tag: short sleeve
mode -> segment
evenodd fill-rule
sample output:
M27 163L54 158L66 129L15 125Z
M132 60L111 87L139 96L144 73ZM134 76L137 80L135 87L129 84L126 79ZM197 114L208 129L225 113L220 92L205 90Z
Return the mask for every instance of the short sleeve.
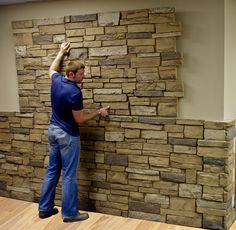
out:
M81 90L80 92L73 96L72 100L71 105L72 110L82 110L83 108L83 96Z

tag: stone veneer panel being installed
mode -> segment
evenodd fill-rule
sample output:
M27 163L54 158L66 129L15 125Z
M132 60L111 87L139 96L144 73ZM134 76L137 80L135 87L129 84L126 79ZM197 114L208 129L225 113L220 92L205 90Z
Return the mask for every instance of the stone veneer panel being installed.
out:
M176 49L176 40L181 34L181 24L175 21L175 8L155 8L126 11L18 21L12 23L15 45L20 107L20 113L0 113L0 195L30 201L38 201L42 182L48 158L47 131L51 114L50 99L50 81L48 75L48 69L56 55L62 42L70 40L72 49L65 61L80 59L86 66L87 75L83 85L84 104L87 109L97 109L102 106L111 105L110 115L108 119L91 121L81 128L81 162L78 174L79 186L79 205L81 209L94 211L116 215L190 226L214 229L228 229L234 219L234 143L235 129L234 122L220 122L184 119L177 118L178 98L183 97L183 85L177 78L177 69L183 59ZM61 185L56 191L56 204L60 206L61 192Z

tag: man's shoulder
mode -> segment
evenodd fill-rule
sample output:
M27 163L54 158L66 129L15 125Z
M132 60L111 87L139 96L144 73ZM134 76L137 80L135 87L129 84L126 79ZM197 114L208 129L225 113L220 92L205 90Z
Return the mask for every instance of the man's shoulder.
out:
M50 76L51 78L57 76L55 77L60 76L64 76L62 74L56 71L52 71L50 74Z

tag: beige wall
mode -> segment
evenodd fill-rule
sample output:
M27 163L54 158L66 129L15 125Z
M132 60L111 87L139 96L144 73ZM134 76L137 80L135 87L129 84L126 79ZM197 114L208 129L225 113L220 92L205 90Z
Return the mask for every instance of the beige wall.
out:
M135 0L127 1L123 0L112 2L108 0L89 0L85 1L79 0L76 1L68 0L66 1L54 1L38 3L32 3L17 5L0 7L0 26L1 30L0 37L0 51L2 55L0 66L1 71L0 80L0 111L15 111L19 109L18 101L14 49L11 27L11 20L17 20L52 17L57 16L73 15L122 10L147 8L163 6L172 6L176 8L177 16L183 25L183 34L178 40L178 51L182 52L184 56L184 61L183 65L179 70L179 75L183 81L185 86L185 97L180 100L179 109L179 117L184 118L214 120L224 120L224 11L224 1L220 0L205 0L203 5L202 1L190 0L144 0ZM228 111L226 116L236 117L236 111Z
M235 91L236 85L236 42L235 44L236 38L236 30L235 26L236 18L236 1L234 0L226 0L225 3L225 50L224 57L225 55L224 70L224 82L225 80L224 87L224 118L227 119L235 119L236 109L236 101L235 103L236 98L235 94L236 90Z

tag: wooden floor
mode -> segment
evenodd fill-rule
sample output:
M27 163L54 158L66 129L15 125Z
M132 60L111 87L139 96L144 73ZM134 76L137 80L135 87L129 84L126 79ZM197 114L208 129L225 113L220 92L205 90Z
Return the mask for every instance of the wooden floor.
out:
M135 219L121 217L89 212L90 218L87 220L81 222L67 223L63 223L60 213L56 215L46 219L39 219L37 210L38 206L36 203L22 201L1 197L0 198L0 229L3 230L69 230L196 230L200 228L195 228L172 225L150 221ZM236 230L236 223L229 229L232 230Z

